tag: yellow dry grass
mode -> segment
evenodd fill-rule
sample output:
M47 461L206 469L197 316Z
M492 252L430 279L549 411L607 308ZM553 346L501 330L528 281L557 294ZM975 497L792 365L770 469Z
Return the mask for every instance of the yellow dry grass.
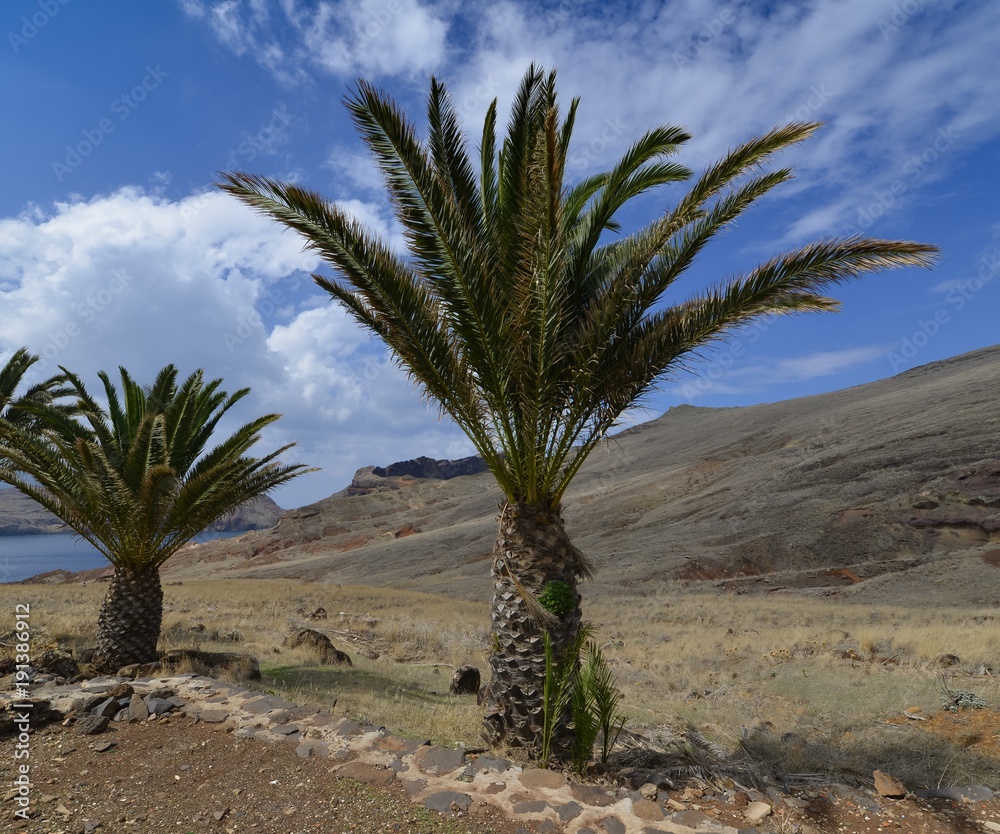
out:
M973 692L995 708L1000 707L1000 678L991 674L1000 646L997 614L987 610L909 608L905 606L865 607L823 598L725 596L678 584L633 594L591 595L584 611L616 672L631 728L691 725L729 750L741 745L787 774L825 773L840 779L863 779L876 767L891 771L912 786L981 782L998 788L999 762L969 745L962 747L920 732L919 723L887 724L913 706L930 715L941 708L942 686ZM479 714L473 698L447 694L451 669L469 662L484 670L489 633L486 604L393 589L341 586L283 580L240 580L167 583L161 649L188 647L246 652L260 659L267 688L291 698L336 709L358 720L384 725L409 736L479 747ZM103 584L82 586L0 585L0 641L9 645L15 603L30 603L34 645L92 646ZM352 668L321 667L307 650L282 648L285 635L299 627L318 627L354 659ZM326 608L327 619L310 623L303 613ZM943 655L957 656L953 666L940 668Z

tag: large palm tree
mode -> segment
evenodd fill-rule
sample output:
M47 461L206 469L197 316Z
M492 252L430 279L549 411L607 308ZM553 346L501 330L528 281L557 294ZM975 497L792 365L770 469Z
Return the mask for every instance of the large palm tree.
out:
M158 569L180 548L225 513L307 471L303 464L284 465L276 459L293 443L260 458L246 455L260 438L260 431L280 417L274 413L253 419L206 452L207 445L221 418L250 391L244 388L231 395L220 389L221 380L204 381L203 371L196 371L178 386L176 367L168 364L149 387L142 387L121 367L121 394L104 371L100 375L108 408L101 407L77 376L63 369L68 391L75 395L79 420L60 407L36 402L22 406L34 418L31 428L0 421L0 479L18 488L62 520L108 559L115 571L99 614L96 668L113 672L125 664L155 661L162 616L162 591Z
M712 166L661 216L629 235L619 237L618 213L631 199L658 186L688 179L692 174L670 158L690 136L677 126L656 127L643 134L610 170L570 184L565 172L578 100L560 117L554 75L532 65L519 86L502 146L498 145L496 101L488 109L476 159L470 152L455 106L441 82L431 81L426 142L389 96L362 80L345 100L353 121L379 166L408 245L409 257L400 256L336 204L302 187L240 172L223 173L221 187L261 212L294 229L333 269L333 277L313 276L356 320L382 338L421 389L468 434L505 493L492 565L492 678L485 689L487 734L507 743L537 749L542 724L543 632L549 632L557 661L577 635L581 619L577 583L591 568L565 532L560 506L566 488L587 457L623 413L706 344L758 317L770 314L835 310L838 302L823 294L832 284L897 266L929 266L936 249L924 244L863 238L825 239L771 258L738 276L678 300L674 284L713 236L792 174L789 169L761 170L772 155L810 136L820 125L795 122L741 144Z

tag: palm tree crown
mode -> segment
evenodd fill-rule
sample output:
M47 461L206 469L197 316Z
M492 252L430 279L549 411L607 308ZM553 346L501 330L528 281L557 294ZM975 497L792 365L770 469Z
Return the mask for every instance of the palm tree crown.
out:
M345 305L357 320L384 338L419 385L465 430L511 500L556 505L579 466L624 410L638 401L686 356L724 332L764 313L834 310L838 303L822 294L830 285L870 271L904 265L928 265L935 249L923 244L858 238L820 241L774 258L744 274L667 308L661 300L707 242L755 201L791 176L790 169L758 172L770 156L814 133L818 124L791 123L741 145L706 171L668 213L625 238L604 235L618 229L615 216L630 199L657 186L689 178L691 172L670 159L689 137L679 126L657 127L638 139L613 169L567 186L565 169L578 101L561 121L555 95L555 76L532 66L520 86L503 146L497 150L495 101L487 113L476 171L451 100L441 84L433 80L428 104L429 137L425 146L418 141L414 127L384 94L362 81L346 103L362 136L380 166L409 245L411 259L405 261L333 203L301 187L241 173L223 174L223 189L297 230L337 271L332 279L315 275L316 282Z
M260 438L260 431L279 417L273 413L251 421L206 453L205 448L220 420L250 389L242 389L231 395L219 390L222 380L205 381L202 370L194 372L178 387L176 367L167 365L148 389L141 386L121 367L121 395L104 372L99 374L109 406L103 410L76 375L66 371L63 378L77 398L80 421L64 410L43 404L24 405L44 432L38 435L12 424L0 430L0 454L8 458L8 465L0 471L0 477L37 501L104 554L115 567L134 571L158 568L183 545L228 511L306 471L303 464L283 465L275 459L292 444L259 459L245 455Z

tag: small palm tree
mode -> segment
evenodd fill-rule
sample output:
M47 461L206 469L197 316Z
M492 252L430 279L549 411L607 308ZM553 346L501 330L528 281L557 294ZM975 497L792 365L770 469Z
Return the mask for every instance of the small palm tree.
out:
M252 420L206 453L206 446L221 419L250 389L242 389L231 395L220 389L221 379L205 382L202 370L194 372L178 387L176 367L167 365L149 388L140 386L122 367L120 395L106 373L99 373L108 407L102 409L78 377L62 368L69 392L75 394L79 419L50 404L36 402L24 405L34 421L33 431L12 422L0 423L0 479L18 488L62 520L110 561L115 571L99 615L95 667L108 673L128 664L154 661L162 617L162 591L158 569L180 548L225 513L309 470L302 464L284 465L275 460L294 443L258 459L245 454L260 438L260 431L280 417L274 413Z
M404 259L335 204L300 186L238 172L224 173L221 187L262 213L296 230L334 270L334 277L313 276L358 322L382 338L422 390L468 434L505 493L492 565L492 678L485 690L487 734L505 743L539 749L545 661L543 632L549 632L557 664L576 638L581 620L577 582L591 567L566 534L560 509L564 492L584 461L621 415L702 347L756 318L770 314L835 310L838 303L822 293L835 283L892 267L930 265L936 248L916 243L863 238L825 239L773 258L730 280L678 300L675 283L714 235L739 217L751 204L791 177L791 170L762 171L770 156L810 136L819 125L793 122L738 146L706 171L664 214L628 236L619 236L618 211L639 194L692 176L671 158L690 136L677 126L655 127L640 137L613 168L570 185L565 174L578 100L560 117L554 75L532 65L519 86L502 145L498 145L496 101L488 109L476 159L470 152L455 108L442 83L431 81L426 143L389 96L362 80L345 103L383 175L410 252Z

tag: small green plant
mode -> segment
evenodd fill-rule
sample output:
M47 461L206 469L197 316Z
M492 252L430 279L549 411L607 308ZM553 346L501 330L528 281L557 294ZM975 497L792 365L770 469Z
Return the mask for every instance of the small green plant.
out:
M567 646L564 656L557 664L555 660L550 632L546 631L543 636L545 657L545 678L543 688L543 724L540 745L539 767L547 767L552 750L552 743L556 727L570 705L577 682L580 665L580 652L590 633L589 627L584 623L571 644Z
M948 685L947 679L942 675L941 680L942 697L941 698L942 708L955 714L961 709L979 709L987 707L987 702L975 693L965 690L952 690Z
M561 619L568 613L575 610L577 602L576 594L569 584L560 580L555 580L547 582L538 598L538 602L547 610Z
M576 686L572 691L571 708L574 733L572 749L573 766L577 773L583 773L594 747L600 728L598 713L596 708L593 682L595 669L592 650L595 646L591 641L588 645L588 660L581 666Z
M954 690L948 692L942 699L942 707L947 710L953 713L957 713L960 709L978 709L987 707L987 702L975 693L964 690Z
M619 709L620 693L615 683L612 670L599 646L590 638L591 630L585 623L559 664L554 661L550 635L546 631L544 638L546 663L543 693L543 724L540 763L545 768L552 751L552 741L556 725L567 709L570 709L574 737L570 751L574 769L582 774L600 736L601 740L601 761L605 763L624 726L625 720ZM581 657L585 646L587 655L581 664Z
M589 700L593 713L593 719L602 738L601 762L605 763L624 726L625 718L620 711L620 700L621 694L616 685L611 667L600 648L594 641L590 641L587 646L588 654L584 677L589 694ZM587 751L588 755L592 749L593 741Z

